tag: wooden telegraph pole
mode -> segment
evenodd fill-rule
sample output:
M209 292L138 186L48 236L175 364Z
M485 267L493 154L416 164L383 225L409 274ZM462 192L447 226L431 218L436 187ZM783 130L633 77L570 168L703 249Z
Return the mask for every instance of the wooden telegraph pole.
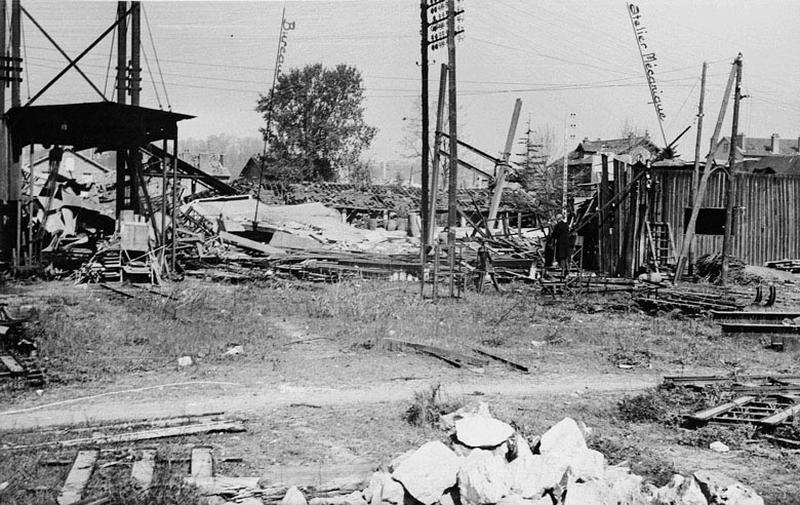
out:
M707 62L703 62L701 77L701 84L699 101L697 119L697 129L692 183L689 194L689 199L692 203L698 188L700 175L699 173L704 112L705 91L707 71ZM694 237L689 245L688 256L690 265L690 274L692 271L694 260L694 248L695 242Z
M717 143L721 131L722 125L727 108L736 72L736 66L734 61L725 89L717 121L711 141L711 149L706 157L704 171L700 179L696 193L694 197L692 211L688 225L685 229L680 251L677 261L674 278L674 282L678 282L682 276L690 244L694 237L694 231L707 186L711 173L714 160L714 153L718 147Z
M422 224L420 238L421 272L420 270L421 295L424 295L424 271L427 260L428 231L430 226L430 210L427 203L429 199L429 115L429 92L428 43L428 13L427 0L420 0L421 37L420 44L421 90L421 112L422 116L421 149L421 218Z
M117 26L117 42L116 95L117 103L126 104L127 50L127 20L122 19ZM121 149L116 151L116 218L120 219L120 212L125 208L125 204L127 197L126 192L127 186L126 181L125 158L125 151ZM127 8L127 1L119 1L117 5L117 18L121 19L126 16Z
M449 289L450 297L454 296L455 281L454 277L455 269L455 231L457 216L457 182L458 160L457 125L457 103L456 70L455 25L455 0L447 0L447 40L449 77L448 81L449 150L450 154L449 159L448 210L448 251Z
M742 55L740 53L734 63L736 74L736 82L734 90L734 98L731 139L729 154L729 165L727 175L726 218L723 240L723 256L721 278L721 284L725 285L727 281L731 248L731 242L733 223L733 217L736 181L735 176L735 167L736 155L735 142L738 132L739 110L741 95L742 61Z

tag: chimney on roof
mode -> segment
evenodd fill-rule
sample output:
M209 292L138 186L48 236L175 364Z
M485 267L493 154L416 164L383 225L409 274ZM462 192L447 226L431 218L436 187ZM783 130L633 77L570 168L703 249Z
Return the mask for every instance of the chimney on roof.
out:
M735 146L740 148L743 151L745 151L745 137L744 133L738 133L735 138Z
M220 153L218 156L218 161L221 166L224 166L224 154Z
M796 147L797 152L800 153L800 137L798 137Z
M774 154L780 154L780 148L779 144L780 140L779 134L775 133L774 132L771 136L771 145L770 149L773 155Z

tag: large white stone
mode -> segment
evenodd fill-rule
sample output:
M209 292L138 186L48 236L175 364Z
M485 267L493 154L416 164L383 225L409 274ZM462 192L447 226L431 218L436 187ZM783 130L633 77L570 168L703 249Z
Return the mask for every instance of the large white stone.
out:
M491 448L496 447L502 444L514 434L514 429L508 424L498 420L477 415L470 415L455 421L456 436L459 442L469 447L478 448Z
M510 492L511 480L507 463L489 451L481 450L474 450L463 462L458 472L458 483L461 501L462 505L472 505L495 504Z
M703 494L709 503L718 503L728 505L764 505L763 499L754 490L727 476L716 472L710 471L702 470L694 473L695 478Z
M563 474L556 475L547 468L544 456L536 455L524 455L519 456L508 465L508 469L511 482L511 492L517 494L523 498L527 499L538 498L542 496L546 489L553 487L557 484Z
M307 501L303 493L295 486L291 486L287 491L280 503L280 505L307 505Z
M588 449L587 447L583 433L577 423L572 418L565 418L552 427L542 435L539 445L539 453L544 454L554 454L566 455Z
M414 498L425 505L430 505L439 500L445 490L455 484L461 460L454 452L442 443L437 441L432 441L423 445L412 454L402 460L394 471L392 477L401 483L407 492Z
M583 449L570 453L560 454L550 454L544 456L552 461L557 461L560 467L570 468L574 479L584 481L603 478L606 464L604 455L596 450L588 449Z
M694 478L690 477L688 478L676 473L670 481L664 486L656 490L655 497L655 501L656 505L708 505L708 502Z
M612 502L609 501L610 490L604 482L597 480L571 483L567 489L566 497L562 505L608 505Z

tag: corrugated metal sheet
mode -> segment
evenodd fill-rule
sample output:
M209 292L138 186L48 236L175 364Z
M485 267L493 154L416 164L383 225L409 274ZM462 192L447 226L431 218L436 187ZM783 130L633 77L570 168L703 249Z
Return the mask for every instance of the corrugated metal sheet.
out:
M736 195L734 205L738 208L734 225L734 236L732 240L732 254L748 263L760 265L767 261L789 258L800 258L800 234L797 228L797 219L800 215L800 176L740 173L735 175ZM683 234L683 220L684 208L690 206L689 197L692 175L690 171L678 170L655 170L653 176L655 187L655 199L653 211L657 220L670 222L678 245ZM725 207L725 177L721 170L710 176L703 207ZM722 236L699 235L696 241L696 256L722 251Z

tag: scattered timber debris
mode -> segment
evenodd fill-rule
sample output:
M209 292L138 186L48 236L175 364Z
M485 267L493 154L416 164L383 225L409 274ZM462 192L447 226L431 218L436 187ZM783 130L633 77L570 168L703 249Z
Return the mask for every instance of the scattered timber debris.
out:
M634 301L644 310L649 312L670 311L677 310L686 314L694 315L706 313L713 310L720 311L741 311L750 303L741 301L736 295L739 293L720 291L715 292L707 291L703 292L681 287L682 288L658 289L651 289L648 293L634 297Z
M785 259L783 260L773 261L769 261L765 263L766 267L774 269L788 272L793 273L800 273L800 259Z
M772 440L775 431L792 427L792 421L800 412L800 376L790 375L781 375L769 376L752 375L748 376L664 376L664 383L699 389L711 387L728 393L729 399L719 405L686 415L690 426L701 426L707 424L733 425L742 424L753 426L764 438ZM790 438L783 436L779 442L800 445L800 439L796 439L796 430L789 429Z
M241 432L246 430L243 422L239 420L210 420L200 419L198 423L197 419L187 424L175 426L168 426L106 435L95 433L90 437L76 438L0 448L0 452L5 451L14 451L42 447L57 447L61 448L94 446L111 444L135 442L173 437L220 432Z

